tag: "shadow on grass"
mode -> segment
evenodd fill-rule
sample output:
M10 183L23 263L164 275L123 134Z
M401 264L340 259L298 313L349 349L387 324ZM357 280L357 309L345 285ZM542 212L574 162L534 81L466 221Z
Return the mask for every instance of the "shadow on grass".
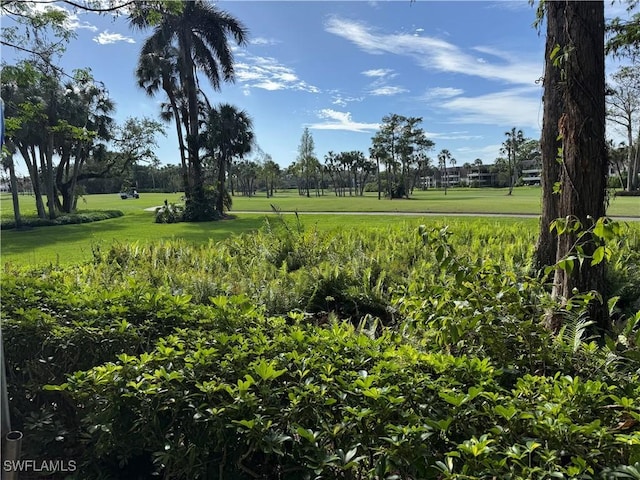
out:
M265 216L260 214L209 222L193 223L159 224L154 222L153 215L135 216L127 215L123 217L90 223L3 231L1 239L2 263L15 260L11 257L23 257L31 254L35 257L58 258L62 259L67 258L70 249L77 250L81 249L89 254L94 246L98 244L106 245L118 242L123 243L147 243L160 240L182 239L196 244L206 243L210 240L218 241L233 235L253 231L264 225Z
M196 244L208 242L210 240L219 241L231 236L249 232L257 230L265 225L265 214L256 213L239 217L235 216L216 221L188 223L171 224L172 228L166 228L163 232L163 227L170 227L170 225L165 225L153 224L159 227L154 230L158 234L155 238L158 240L182 239Z
M124 223L125 216L117 218L96 222L78 224L29 228L3 231L1 241L3 259L14 254L20 254L28 252L44 247L51 247L59 244L61 252L68 248L68 244L86 241L97 234L117 236L117 232L126 230Z

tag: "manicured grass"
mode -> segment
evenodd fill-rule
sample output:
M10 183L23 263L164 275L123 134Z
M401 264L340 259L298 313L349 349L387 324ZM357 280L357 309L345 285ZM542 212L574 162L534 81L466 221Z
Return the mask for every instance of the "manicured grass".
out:
M85 224L34 228L20 231L10 230L2 233L1 241L2 249L2 264L10 263L17 265L73 264L88 261L92 256L92 249L106 247L114 242L127 243L138 242L142 244L158 240L180 238L197 244L206 243L211 239L218 241L232 235L253 231L266 225L267 218L274 225L280 221L270 214L258 213L237 214L233 219L215 222L167 224L157 224L153 222L153 212L144 212L143 214L127 215L120 218ZM442 221L441 217L412 217L364 215L310 215L299 215L302 228L324 230L354 228L382 228L394 224L406 224L408 228L424 223ZM456 218L451 221L503 222L510 223L521 221L535 228L536 221L532 219L523 220L515 219L464 219ZM293 214L282 216L291 228L296 228L296 219Z
M117 194L85 196L78 209L96 210L117 209L125 213L125 217L87 224L35 228L21 231L3 230L1 238L2 264L39 265L53 263L69 264L86 261L91 258L93 248L110 245L114 242L137 242L144 243L160 239L183 238L195 243L204 243L212 239L217 241L231 235L256 230L265 224L266 212L271 212L271 204L286 212L407 212L430 213L469 213L538 214L540 210L540 188L517 188L510 197L505 189L450 189L445 197L443 191L417 191L411 200L378 200L375 193L360 197L337 197L329 190L324 197L301 197L294 191L277 192L273 198L267 198L262 194L252 198L234 197L234 211L256 213L237 213L234 219L218 222L163 225L154 223L153 213L144 209L162 205L165 199L171 203L180 203L181 194L142 194L140 199L121 200ZM416 218L399 216L351 215L299 215L305 228L332 229L378 227L405 222L408 226L438 221L432 217ZM640 199L631 197L612 198L609 215L640 216ZM5 220L13 215L11 196L3 193L0 197L0 217ZM32 197L24 196L21 200L22 215L36 215ZM486 219L482 222L503 222L524 221L518 219ZM534 218L523 222L533 228L538 224ZM287 220L293 223L293 217L286 215Z
M81 198L78 202L78 211L87 210L122 210L126 215L131 214L150 214L143 209L162 205L165 199L172 203L182 203L181 199L182 194L178 193L172 194L143 194L140 199L132 199L122 200L117 194L89 195ZM4 220L13 217L13 209L12 200L10 194L4 193L0 195L0 218ZM34 197L28 195L20 196L20 208L22 216L37 216Z
M449 189L446 196L442 190L415 191L411 199L377 199L377 193L369 193L364 197L337 197L330 191L325 191L325 196L315 197L313 193L311 197L299 196L296 191L277 192L273 198L266 198L263 193L251 198L241 197L234 197L234 210L243 211L269 211L272 203L283 211L303 211L316 212L320 211L337 212L342 211L375 212L468 213L533 214L541 213L541 191L539 187L522 187L514 189L512 196L507 195L509 189L479 189L463 188ZM640 199L631 197L617 197L611 199L608 214L614 216L640 216Z
M446 196L442 190L415 191L411 199L377 200L377 193L368 193L363 197L336 197L332 191L326 191L324 196L317 197L312 193L310 198L298 195L296 191L278 191L273 198L267 198L261 191L254 197L233 196L233 211L270 212L272 204L283 211L314 212L406 212L429 213L460 213L539 214L541 210L541 191L539 187L522 187L514 189L513 195L507 195L508 189L475 189L465 188L449 189ZM181 194L142 194L140 199L121 200L117 194L97 195L88 195L79 203L79 210L86 209L98 210L113 209L121 210L128 214L142 214L144 209L162 205L165 199L172 203L181 203ZM608 214L614 216L640 216L640 197L616 197L611 199ZM0 198L0 214L3 219L14 214L9 194L2 194ZM21 197L21 210L24 215L36 215L32 196Z
M255 230L263 224L263 215L249 215L228 221L200 223L156 224L153 219L153 213L147 212L143 215L126 215L120 218L85 224L33 228L19 231L13 230L2 232L2 264L8 263L37 265L53 263L68 264L86 261L91 258L93 248L110 245L115 242L128 243L177 238L184 238L197 243L205 243L210 239L218 240L234 234Z

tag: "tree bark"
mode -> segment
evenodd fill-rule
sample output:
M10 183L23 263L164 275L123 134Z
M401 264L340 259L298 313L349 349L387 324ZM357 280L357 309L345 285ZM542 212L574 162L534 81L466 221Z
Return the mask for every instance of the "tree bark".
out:
M46 213L40 188L41 184L38 170L36 150L34 145L27 146L19 143L18 148L26 163L30 178L35 199L37 213L39 218L44 219L46 218Z
M188 220L194 221L210 220L206 206L207 200L205 195L204 180L204 174L199 154L199 127L198 123L199 117L199 108L197 96L197 89L195 75L195 67L192 58L192 32L182 31L180 41L184 79L184 87L186 91L188 104L188 113L187 148L191 177L192 196L186 199L192 206ZM223 211L218 211L221 216Z
M22 228L22 220L19 205L18 190L18 186L17 179L15 171L15 167L13 159L13 155L12 153L8 160L8 166L10 181L10 185L11 189L15 223L17 229Z
M605 215L605 203L607 168L607 156L605 131L604 1L565 1L564 15L560 19L568 42L564 47L562 66L564 77L561 87L564 108L558 123L558 129L563 143L561 172L560 176L561 188L558 200L558 213L560 217L578 220L585 229L591 227L595 220ZM582 293L596 291L603 294L605 285L605 263L601 262L593 266L588 258L580 266L577 261L572 271L557 269L554 280L554 295L563 302L573 296L575 291ZM576 245L579 241L588 257L597 247L589 234L578 240L574 232L558 236L556 262L574 253ZM589 318L596 323L597 328L601 333L609 328L606 302L592 301L588 307ZM552 83L546 88L554 88Z
M534 255L533 268L537 271L541 271L545 267L556 263L557 237L550 229L552 222L559 217L557 196L554 192L554 184L560 180L560 165L557 160L561 143L558 139L558 124L563 108L563 100L560 88L562 71L560 67L555 66L551 55L556 45L567 46L566 33L563 28L563 21L566 5L563 1L545 2L545 11L547 22L547 32L546 37L543 106L543 124L540 143L542 162L541 182L542 196L542 211L539 228L539 233Z
M638 187L638 175L640 168L640 129L638 135L638 140L635 144L635 153L633 157L629 162L628 183L628 191L635 191Z
M225 155L221 153L221 157L218 164L218 175L216 189L216 209L221 216L225 215L224 214L224 199L226 176L226 168L228 161ZM232 193L233 191L233 184L231 183Z
M178 108L175 96L168 81L163 78L163 87L169 98L173 114L179 146L181 165L182 180L185 197L189 198L192 190L191 181L192 181L191 177L185 156L185 143L183 135L182 128L180 121L180 112Z

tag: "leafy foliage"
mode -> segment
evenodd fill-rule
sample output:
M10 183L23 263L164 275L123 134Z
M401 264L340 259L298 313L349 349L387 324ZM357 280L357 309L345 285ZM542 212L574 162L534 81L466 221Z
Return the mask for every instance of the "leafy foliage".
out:
M85 223L105 220L120 217L124 215L123 211L113 210L87 211L86 210L81 213L74 213L62 215L54 219L49 219L22 217L22 227L32 227L49 226L75 224ZM4 230L16 228L14 220L3 220L0 227Z
M157 206L155 213L155 223L176 223L182 221L184 216L184 209L182 206L173 203L158 207Z
M325 234L277 219L259 233L197 248L182 242L161 242L151 246L119 245L95 253L93 263L74 267L4 272L3 281L3 326L15 423L28 434L25 456L52 455L79 460L78 478L296 478L422 478L632 478L640 460L640 356L638 352L640 317L612 301L609 309L618 311L617 329L600 345L587 338L588 320L578 298L567 308L552 304L544 280L527 276L532 243L522 228L465 227L461 222L442 225ZM611 274L622 271L622 264L638 266L639 245L636 241L609 243ZM554 337L541 324L550 307L566 317L564 330ZM637 238L639 232L629 227L627 238Z

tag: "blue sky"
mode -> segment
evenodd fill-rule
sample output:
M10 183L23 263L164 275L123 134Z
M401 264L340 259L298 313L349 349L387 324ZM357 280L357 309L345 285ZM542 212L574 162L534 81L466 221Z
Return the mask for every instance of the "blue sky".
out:
M284 168L295 161L303 129L308 126L314 139L316 155L322 162L327 151L363 150L366 154L383 115L392 113L423 117L423 128L434 143L433 159L441 149L449 149L460 165L480 157L486 165L497 157L506 129L521 128L527 137L538 138L542 124L541 79L543 72L544 33L532 28L536 10L525 1L406 1L285 1L219 1L216 5L237 17L250 31L248 46L235 49L236 82L223 85L221 91L206 91L212 103L229 102L246 111L252 117L258 146ZM130 116L157 117L163 94L152 99L136 86L134 71L141 44L150 33L130 30L126 19L82 13L72 18L76 33L60 63L66 69L90 67L96 80L103 81L117 105L116 118L121 121ZM163 163L178 163L177 140L171 123L167 125L167 137L159 139L158 155ZM624 13L622 6L608 6L608 16Z

